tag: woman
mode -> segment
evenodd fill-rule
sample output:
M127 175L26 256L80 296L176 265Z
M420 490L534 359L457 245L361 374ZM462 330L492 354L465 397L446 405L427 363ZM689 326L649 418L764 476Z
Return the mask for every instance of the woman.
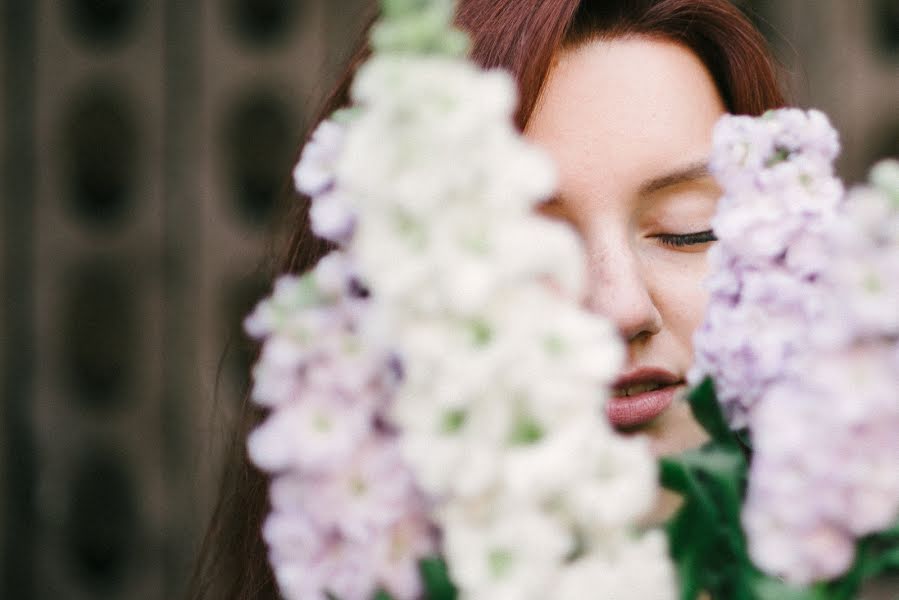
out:
M713 124L723 112L757 115L784 103L761 35L728 0L545 0L529 3L518 0L460 0L457 21L472 36L472 59L484 67L503 67L517 79L521 97L515 121L521 130L556 161L560 174L558 193L540 208L550 218L564 219L580 234L586 250L589 284L584 305L613 319L628 346L628 361L608 408L608 417L620 430L649 434L658 453L671 452L700 443L701 436L682 400L683 381L691 361L691 337L702 316L705 301L701 283L705 268L704 251L714 239L708 227L718 193L705 168ZM221 496L193 583L191 597L213 599L278 598L259 531L267 505L265 478L246 462L244 437L259 416L248 405L241 431L237 432ZM306 199L298 199L291 225L292 234L282 271L304 271L331 248L309 232ZM368 51L362 47L321 113L322 118L346 103L351 76Z

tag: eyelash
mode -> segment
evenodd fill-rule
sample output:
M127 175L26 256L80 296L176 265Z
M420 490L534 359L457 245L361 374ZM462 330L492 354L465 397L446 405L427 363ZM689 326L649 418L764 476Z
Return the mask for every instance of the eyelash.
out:
M706 231L684 234L658 234L654 236L660 240L665 245L673 247L680 247L703 244L718 240L711 229Z

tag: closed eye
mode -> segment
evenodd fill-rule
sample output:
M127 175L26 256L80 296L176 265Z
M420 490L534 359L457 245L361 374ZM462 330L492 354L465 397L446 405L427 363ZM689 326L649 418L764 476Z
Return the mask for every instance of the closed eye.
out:
M704 244L718 240L711 229L705 231L683 234L658 234L651 236L658 239L662 244L673 247L680 247Z

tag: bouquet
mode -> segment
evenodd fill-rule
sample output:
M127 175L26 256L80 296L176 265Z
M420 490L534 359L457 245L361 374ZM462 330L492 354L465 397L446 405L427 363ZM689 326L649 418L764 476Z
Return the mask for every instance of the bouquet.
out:
M278 585L286 599L456 598L524 599L692 599L705 590L717 598L840 598L899 561L899 531L889 531L899 508L899 405L895 393L899 368L899 316L892 304L899 282L899 166L886 162L872 173L873 184L845 196L830 167L836 151L836 136L820 113L779 112L760 119L728 118L717 128L713 168L726 192L714 226L720 242L713 250L712 302L697 341L692 407L713 438L705 447L656 464L644 439L618 435L603 418L608 390L622 363L623 349L611 324L574 304L583 283L579 242L571 229L538 216L533 207L552 193L555 175L549 159L523 141L512 123L515 87L506 73L479 70L465 59L467 38L452 26L451 0L383 0L383 16L371 34L374 53L354 80L351 106L319 125L294 172L296 187L312 198L310 217L314 232L337 246L306 275L284 275L244 323L249 334L263 343L251 395L269 414L247 440L251 459L271 476L271 511L262 530ZM655 500L659 482L685 495L684 506L664 530L640 526Z

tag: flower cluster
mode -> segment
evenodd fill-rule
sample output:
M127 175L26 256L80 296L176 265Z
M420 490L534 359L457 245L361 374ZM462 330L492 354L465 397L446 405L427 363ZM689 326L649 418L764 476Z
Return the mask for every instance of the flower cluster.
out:
M830 166L838 150L836 135L821 113L782 109L758 118L726 117L715 130L712 168L726 192L712 225L720 242L711 252L710 302L705 321L695 337L697 362L691 377L713 376L722 405L733 427L750 429L753 454L743 520L752 560L764 570L798 584L833 578L847 571L854 557L856 538L888 527L899 515L899 405L894 398L899 381L899 315L895 303L899 273L899 165L884 162L873 171L873 184L845 195Z
M842 186L832 171L832 162L839 150L837 136L822 112L782 109L758 118L726 115L715 127L710 168L725 191L711 225L719 242L708 252L712 275L707 282L710 299L704 322L695 335L696 359L690 378L694 384L708 374L715 380L717 395L733 428L745 428L751 409L772 383L782 379L811 337L832 337L838 333L821 327L825 296L816 279L827 262L827 232L836 222L836 211L842 199Z
M346 148L336 165L339 194L350 201L357 218L349 249L372 292L376 328L402 357L404 380L389 416L400 431L404 456L433 503L449 571L463 598L509 599L582 598L585 591L617 598L670 598L676 588L660 532L634 537L633 526L655 501L655 466L644 440L619 437L606 423L602 414L608 386L620 367L623 351L611 324L575 305L582 288L582 250L573 230L537 216L533 207L553 191L554 173L548 160L522 140L511 120L516 95L511 77L501 72L482 72L464 60L442 56L378 55L360 70L351 93L361 110L345 135Z
M603 410L609 384L620 367L623 351L612 325L577 306L583 282L581 247L573 230L537 216L534 206L552 193L556 177L547 158L522 140L511 119L517 96L512 78L502 72L484 72L460 57L465 37L450 27L453 3L398 0L384 4L386 17L374 30L375 56L360 69L351 89L354 108L318 127L294 172L296 188L312 198L310 217L313 231L339 247L305 277L280 279L274 294L246 322L248 332L266 342L255 371L254 398L273 412L248 440L254 462L275 476L271 491L273 510L264 531L281 589L288 598L320 598L326 592L344 600L367 597L380 585L398 599L415 597L414 560L435 549L425 512L438 531L440 547L461 597L503 599L582 598L586 589L599 597L666 599L674 596L674 578L661 531L637 536L634 526L656 499L655 465L645 440L619 437L605 421Z
M853 189L839 213L839 224L829 236L829 264L821 273L819 283L828 299L821 325L840 332L839 338L813 344L796 362L796 375L774 384L749 421L755 450L743 519L753 559L761 567L801 584L844 574L854 560L856 538L888 528L899 515L899 403L895 400L899 383L899 310L896 305L899 270L899 163L878 165L873 173L884 177L883 187L871 186ZM885 177L892 172L892 183Z
M417 560L434 553L434 540L425 502L401 456L396 435L386 424L386 413L399 380L398 362L387 350L370 343L362 332L369 308L366 294L345 254L336 251L322 259L312 272L302 277L284 276L277 281L272 297L260 303L244 324L248 332L265 343L254 371L253 400L271 411L268 417L249 435L248 452L255 464L273 476L270 492L272 509L262 533L270 548L270 558L281 591L288 600L324 600L331 594L344 600L368 600L379 587L399 600L417 598L421 590ZM313 176L300 175L306 184Z

